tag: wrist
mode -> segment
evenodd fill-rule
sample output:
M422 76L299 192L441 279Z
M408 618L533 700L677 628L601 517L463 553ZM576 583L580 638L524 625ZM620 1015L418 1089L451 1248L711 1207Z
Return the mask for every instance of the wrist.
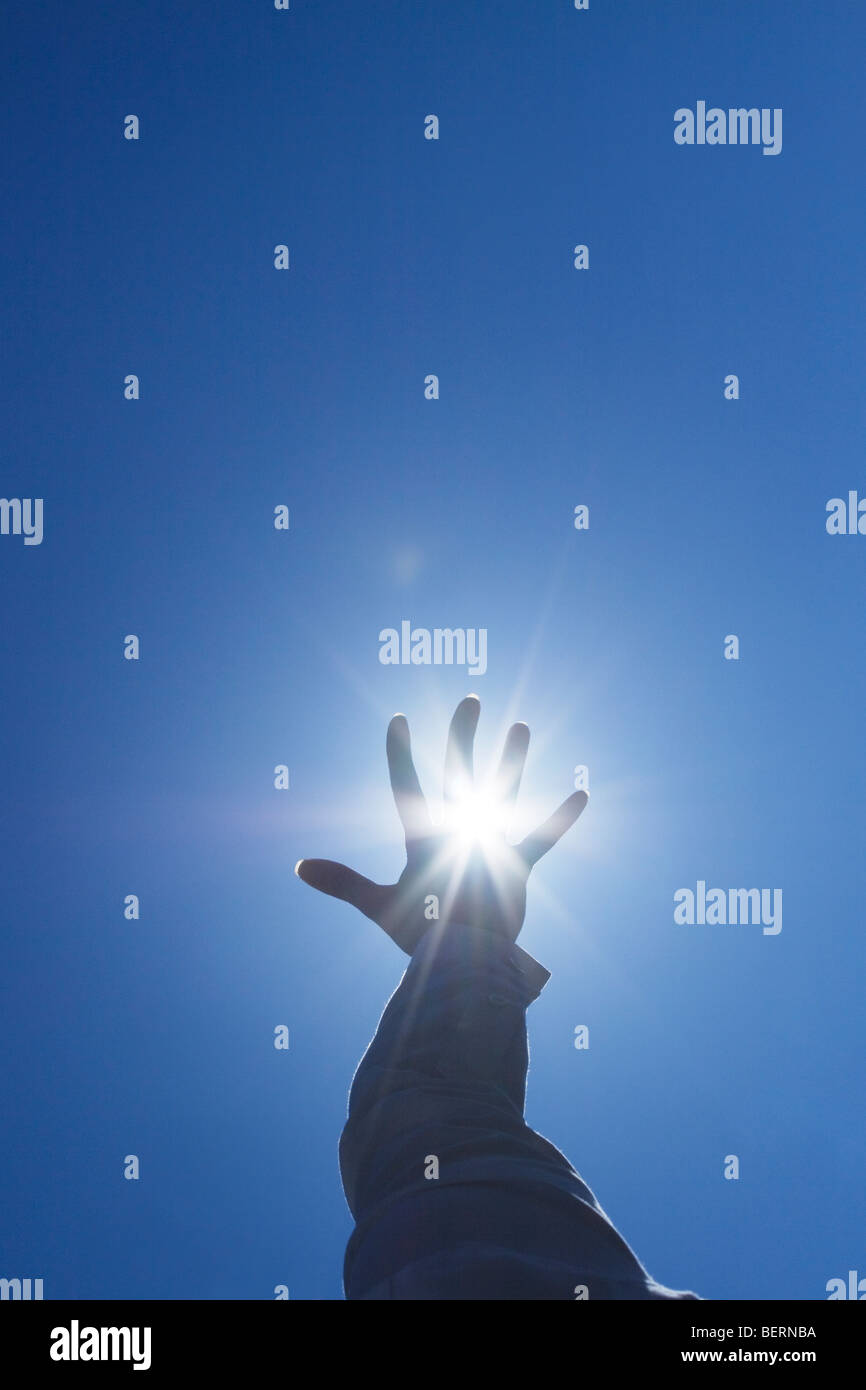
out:
M412 950L412 960L427 969L435 959L444 967L455 963L465 970L481 968L495 960L505 961L519 983L526 1005L538 997L550 977L550 972L502 931L489 925L450 919L431 922Z

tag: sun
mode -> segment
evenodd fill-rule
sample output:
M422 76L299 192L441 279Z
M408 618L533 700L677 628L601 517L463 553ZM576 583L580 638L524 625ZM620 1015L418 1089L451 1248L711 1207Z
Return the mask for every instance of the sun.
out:
M507 829L507 812L501 801L487 790L473 788L468 790L445 809L444 828L454 835L460 846L466 849L479 849L490 855L501 848Z

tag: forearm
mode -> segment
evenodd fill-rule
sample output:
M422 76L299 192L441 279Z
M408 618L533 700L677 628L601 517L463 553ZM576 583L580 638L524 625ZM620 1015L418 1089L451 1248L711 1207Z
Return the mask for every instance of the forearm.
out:
M692 1297L657 1287L563 1153L524 1123L523 1112L528 1056L524 1011L548 977L547 972L506 938L480 929L453 925L422 939L355 1075L339 1154L345 1192L357 1224L347 1250L344 1274L347 1297L436 1297L428 1265L418 1293L368 1293L411 1263L445 1260L449 1289L469 1241L476 1263L481 1250L487 1272L464 1297L482 1297L477 1288L497 1289L507 1267L522 1262L516 1285L537 1290L532 1297L572 1297L575 1284L589 1281L595 1298Z
M382 1015L376 1034L355 1076L350 1099L350 1116L368 1101L371 1068L382 1068L377 1084L399 1088L401 1071L410 1070L438 1078L478 1081L500 1089L523 1112L527 1064L525 1010L549 977L549 973L505 937L485 928L433 923L415 950L403 979Z
M528 1056L524 1011L550 976L546 970L505 937L483 929L451 924L441 930L435 922L416 949L403 980L382 1015L377 1031L357 1071L351 1090L348 1119L339 1150L346 1198L358 1221L382 1200L423 1181L428 1155L437 1158L440 1181L463 1180L475 1168L489 1173L497 1160L533 1158L574 1173L560 1152L526 1126L523 1117Z

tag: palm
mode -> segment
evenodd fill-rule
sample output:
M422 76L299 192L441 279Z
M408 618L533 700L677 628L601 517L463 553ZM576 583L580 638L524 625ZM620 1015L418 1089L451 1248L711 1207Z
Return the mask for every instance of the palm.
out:
M405 834L407 863L396 884L379 885L343 865L330 860L302 859L295 868L299 877L315 888L349 902L374 921L410 955L432 920L461 922L501 931L515 941L524 920L527 880L533 866L576 820L589 799L583 790L570 796L549 819L516 846L509 845L500 829L491 831L480 844L467 831L467 807L470 833L474 793L473 742L481 705L473 695L460 702L450 724L445 761L445 823L434 826L414 768L407 721L397 714L389 725L386 747L392 788ZM502 824L516 798L528 749L529 731L525 724L514 724L509 731L490 799ZM456 827L462 813L463 829Z
M446 829L417 839L406 839L407 863L397 883L387 887L382 909L375 919L410 954L435 912L435 920L454 920L503 930L515 940L522 924L526 899L526 884L531 865L516 849L507 845L503 836L496 846L487 841L483 848L469 846L462 836Z

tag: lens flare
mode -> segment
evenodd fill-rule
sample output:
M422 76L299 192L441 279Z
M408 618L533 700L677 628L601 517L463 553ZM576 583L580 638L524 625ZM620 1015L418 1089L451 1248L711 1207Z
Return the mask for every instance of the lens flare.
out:
M501 846L507 827L507 813L501 802L488 791L472 788L447 808L444 827L453 834L458 842L467 849L476 848L491 853Z

